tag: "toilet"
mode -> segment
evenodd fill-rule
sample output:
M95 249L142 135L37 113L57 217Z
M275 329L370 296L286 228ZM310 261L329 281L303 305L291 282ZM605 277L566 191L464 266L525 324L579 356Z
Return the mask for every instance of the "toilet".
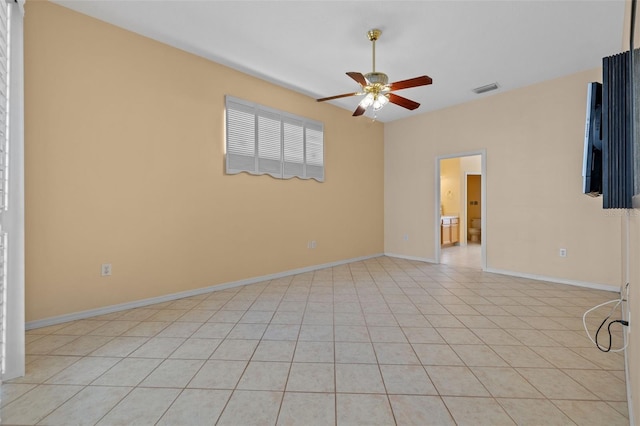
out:
M471 242L478 242L480 241L481 231L481 218L472 218L471 221L471 226L468 230L469 237Z

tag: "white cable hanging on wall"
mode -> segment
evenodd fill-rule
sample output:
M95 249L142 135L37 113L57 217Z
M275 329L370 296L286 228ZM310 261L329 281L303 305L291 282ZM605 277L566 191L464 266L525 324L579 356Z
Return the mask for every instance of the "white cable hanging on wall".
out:
M628 343L628 339L625 339L625 343L623 347L616 349L611 349L611 342L612 338L611 331L611 325L618 323L625 327L629 327L629 322L623 319L615 320L611 320L608 325L607 329L609 336L609 347L602 347L598 342L598 335L605 324L614 313L619 306L628 301L629 284L627 283L625 287L625 295L621 293L620 298L611 300L600 304L586 311L583 315L583 326L588 337L597 348L604 352L623 352L627 347ZM588 314L597 309L611 304L615 304L609 313L601 323L594 337L591 336L586 323L586 318ZM623 310L624 304L621 308L621 314L628 312L628 308Z

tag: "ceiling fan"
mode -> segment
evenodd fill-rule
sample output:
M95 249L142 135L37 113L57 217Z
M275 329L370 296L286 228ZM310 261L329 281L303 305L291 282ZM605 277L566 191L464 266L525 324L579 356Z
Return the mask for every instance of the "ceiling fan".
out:
M361 95L366 95L361 101L352 116L359 116L363 114L370 105L376 112L389 102L390 102L410 110L418 108L420 104L416 102L398 95L392 92L403 89L432 84L432 79L426 75L392 83L388 83L388 76L381 72L376 72L375 67L375 43L381 34L381 30L377 29L373 29L367 32L369 40L372 42L373 54L373 68L371 73L364 74L357 72L346 72L347 75L361 85L361 92L349 93L318 99L317 102L321 102L346 97Z

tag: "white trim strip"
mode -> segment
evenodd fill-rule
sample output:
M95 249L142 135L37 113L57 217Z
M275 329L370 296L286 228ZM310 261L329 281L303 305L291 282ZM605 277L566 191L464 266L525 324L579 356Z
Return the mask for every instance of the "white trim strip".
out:
M383 256L383 254L375 254L371 255L301 268L232 282L201 288L130 302L68 314L47 318L26 323L25 328L29 330L58 324L112 313L130 309L137 308L203 294L256 283L285 277L314 271Z
M432 263L436 264L437 262L433 259L419 257L406 255L391 253L385 253L384 255L388 257L390 257L408 260L419 261L428 263Z
M574 280L569 280L555 277L543 276L535 274L530 274L498 269L492 268L487 268L484 272L523 278L531 279L539 281L543 281L560 284L564 284L586 288L615 292L620 293L620 288L614 286L603 284L586 282ZM385 256L409 260L419 261L437 264L434 259L423 258L419 257L390 253L384 253Z
M517 277L549 282L553 283L570 285L580 287L598 290L609 291L619 293L621 288L615 286L604 284L565 279L554 277L538 275L498 269L492 268L488 268L484 271L486 272Z

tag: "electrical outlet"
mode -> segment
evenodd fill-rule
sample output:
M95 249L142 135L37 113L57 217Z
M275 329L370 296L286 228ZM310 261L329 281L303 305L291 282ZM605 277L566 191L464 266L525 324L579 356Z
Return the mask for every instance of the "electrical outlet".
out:
M560 248L559 252L559 256L562 257L567 257L567 249L563 248Z
M404 234L403 236L403 240L406 241L408 241L409 237L408 234Z
M110 264L102 264L101 267L101 276L111 276L112 274L112 265Z
M315 249L317 246L317 244L315 240L310 240L309 242L308 240L307 248L310 249Z

